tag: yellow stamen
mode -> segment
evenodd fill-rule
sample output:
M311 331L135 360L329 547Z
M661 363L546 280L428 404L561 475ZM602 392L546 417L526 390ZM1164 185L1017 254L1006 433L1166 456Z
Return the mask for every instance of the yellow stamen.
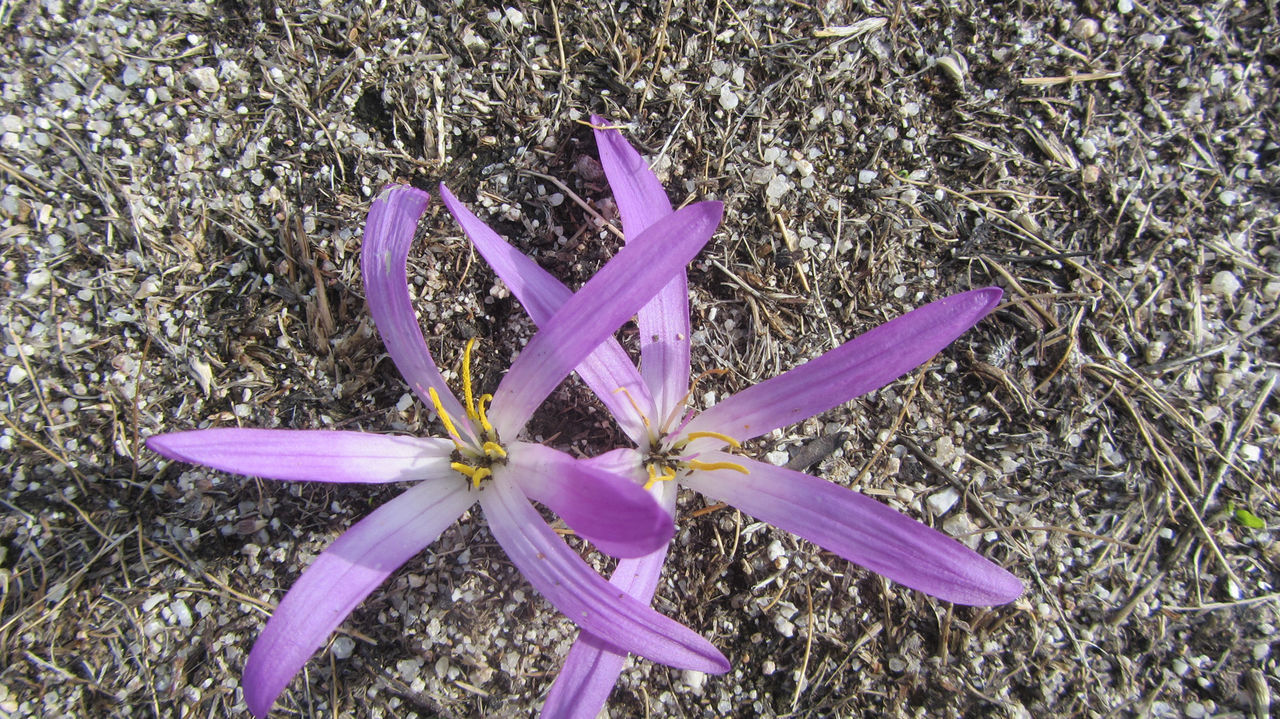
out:
M658 480L657 474L653 464L647 465L648 479L643 488L648 491Z
M502 458L507 457L507 453L502 445L496 442L490 441L486 441L483 445L484 452L491 457L495 455Z
M677 472L675 469L664 466L660 475L653 464L646 465L649 477L644 487L645 491L651 489L653 485L660 481L671 481L676 478Z
M474 473L471 477L473 489L479 489L481 484L482 480L492 475L491 469L487 467L479 467L481 468L476 468Z
M428 387L428 391L434 407L452 440L459 449L463 449L463 445L460 434L457 431L451 417L442 405L437 392L434 387Z
M681 445L686 445L691 441L702 438L713 438L724 442L736 449L741 447L740 443L730 436L720 433L712 431L697 431L688 433Z
M488 436L492 437L497 436L493 426L487 418L486 409L485 404L493 399L492 394L484 394L479 397L476 407L477 416L483 430Z
M450 465L452 469L470 478L474 478L477 471L477 468L467 464L458 462L452 462Z
M649 429L650 425L649 420L628 391L624 387L620 387L613 392L618 393L623 393L637 414L642 420L645 427Z
M745 474L750 474L749 470L744 466L736 463L728 462L704 462L696 460L685 460L685 463L692 469L706 471L731 470Z
M471 352L475 342L475 338L471 338L467 342L464 349L464 355L462 367L462 375L465 400L465 410L468 418L474 421L479 419L475 409L470 371L471 359Z

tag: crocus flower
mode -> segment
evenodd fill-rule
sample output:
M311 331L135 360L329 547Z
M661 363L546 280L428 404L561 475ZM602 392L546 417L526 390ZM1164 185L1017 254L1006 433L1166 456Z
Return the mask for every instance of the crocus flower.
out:
M741 443L805 419L884 386L927 361L994 308L1003 294L998 288L979 289L944 298L899 317L781 375L726 398L700 414L686 407L690 394L690 339L686 277L680 272L639 314L641 367L638 373L617 341L610 338L576 370L607 407L638 448L615 450L599 457L597 465L633 475L674 515L677 482L801 537L896 582L957 604L992 605L1012 601L1024 591L1018 578L953 539L859 493L807 474L760 462L732 453ZM601 710L624 664L626 653L607 637L586 630L575 643L544 705L542 716L592 718ZM673 212L663 188L637 152L599 117L592 118L601 159L621 214L625 238L630 242ZM480 251L538 324L549 320L570 294L568 289L502 240L442 189L442 199ZM665 546L645 557L619 560L610 582L637 599L652 601L666 553Z
M718 203L701 203L668 217L610 261L579 293L565 299L514 361L493 396L473 397L467 348L462 371L464 401L451 393L426 346L407 291L406 262L417 224L428 203L427 194L409 187L393 187L373 202L366 227L361 265L370 309L392 359L417 395L434 406L448 433L446 438L422 438L339 431L302 431L219 428L151 436L147 446L164 456L235 473L282 480L364 483L417 482L412 487L350 528L312 563L281 601L250 653L244 675L245 700L254 715L264 716L288 682L349 613L393 571L414 556L477 501L482 505L493 535L531 584L570 619L616 646L660 662L712 672L726 671L728 662L707 640L608 584L549 528L529 500L536 500L559 514L570 527L605 551L622 556L640 556L666 543L674 531L670 516L634 483L541 445L514 441L535 409L566 375L689 262L716 229L723 209Z

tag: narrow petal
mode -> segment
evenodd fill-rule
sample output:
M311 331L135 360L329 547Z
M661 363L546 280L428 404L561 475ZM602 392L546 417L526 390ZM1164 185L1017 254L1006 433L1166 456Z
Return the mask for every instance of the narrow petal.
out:
M604 707L626 661L627 654L585 630L575 642L552 686L541 712L542 719L594 719ZM658 585L667 550L666 546L642 558L620 560L609 582L643 603L650 603ZM674 515L677 487L674 482L662 482L656 486L661 504Z
M642 306L652 298L669 279L684 268L712 236L722 216L723 204L716 202L703 202L685 208L661 220L624 248L591 278L530 341L517 358L494 394L492 420L500 436L514 438L535 409L568 374Z
M453 446L448 440L386 435L345 431L221 428L159 434L146 439L147 448L166 457L242 475L290 481L315 481L345 483L380 483L423 480L447 475Z
M809 475L718 451L703 456L706 462L728 461L747 467L749 475L727 470L690 473L683 484L712 498L732 504L743 512L797 535L893 581L957 604L986 606L1006 603L1023 594L1023 584L1013 575L959 542L862 494Z
M672 517L643 488L626 477L600 470L567 454L538 444L516 443L508 445L508 464L499 471L514 480L528 497L550 508L581 536L595 544L601 551L612 556L625 557L643 556L665 546L675 532Z
M665 417L687 393L690 373L690 322L686 273L682 270L647 304L639 310L637 320L640 333L641 372L653 395L659 417ZM616 129L605 129L608 123L603 117L593 115L591 119L602 164L621 215L625 239L630 241L673 211L664 187L641 156Z
M414 310L408 288L407 259L416 232L417 224L429 201L428 194L407 185L387 188L373 203L365 227L360 259L369 309L389 354L413 391L426 406L433 406L427 388L435 388L445 409L458 422L471 429L464 410L445 382L427 346Z
M743 441L798 422L886 385L920 365L943 349L998 305L1002 293L999 288L989 287L950 296L919 308L875 328L834 349L787 372L728 397L695 418L688 427L688 431L716 431Z
M434 540L474 502L476 495L461 481L436 481L420 483L381 507L345 532L312 563L280 602L251 651L245 667L243 682L246 702L253 715L263 718L291 679L353 609L393 572Z
M541 326L548 322L559 308L572 296L571 290L531 259L514 248L460 203L442 183L440 189L442 201L477 249L525 308L534 323ZM630 358L616 339L611 336L575 368L582 379L613 415L626 435L638 444L649 441L644 422L645 416L654 417L655 412L649 392Z
M560 611L583 628L596 634L615 647L673 667L722 674L730 668L727 660L707 641L689 629L649 608L606 582L552 531L514 483L495 480L486 487L480 496L492 533L530 583Z

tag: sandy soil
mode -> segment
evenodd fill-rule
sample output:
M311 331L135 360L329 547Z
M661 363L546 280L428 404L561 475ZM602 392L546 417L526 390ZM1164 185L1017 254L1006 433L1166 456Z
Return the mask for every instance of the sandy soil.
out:
M684 496L676 548L656 605L711 638L736 665L725 677L703 677L633 661L610 700L611 717L1050 716L1266 717L1277 686L1277 324L1280 290L1277 85L1280 27L1275 2L799 2L526 3L498 9L457 2L80 2L0 1L0 286L0 462L0 716L243 716L239 679L246 653L275 603L317 552L398 489L279 484L163 461L140 444L149 434L211 425L434 432L433 413L415 402L384 353L364 302L358 270L363 214L385 182L448 183L477 213L575 287L620 246L585 116L596 111L622 122L680 203L719 198L729 210L721 230L691 267L696 370L729 368L700 391L723 394L776 374L916 305L971 287L1000 284L1008 302L929 365L887 388L746 448L780 462L814 439L848 434L812 471L865 492L969 542L1027 582L1025 597L1000 609L956 608L883 580L747 516ZM368 599L285 693L274 716L413 717L533 716L577 631L524 583L474 511ZM493 385L533 328L438 204L432 204L411 269L430 348L455 376L465 338L479 337L481 384ZM623 441L576 380L559 389L532 424L534 436L588 455Z

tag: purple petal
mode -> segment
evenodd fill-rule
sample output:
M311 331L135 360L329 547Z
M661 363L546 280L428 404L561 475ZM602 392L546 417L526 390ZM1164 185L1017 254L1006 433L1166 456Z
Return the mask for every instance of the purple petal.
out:
M442 183L440 189L442 201L477 249L522 304L535 324L543 326L572 295L571 291L534 261L514 248L461 204ZM623 431L638 445L648 441L648 433L644 424L644 416L656 416L649 392L630 358L615 338L610 337L590 354L575 370L617 420ZM636 402L634 407L626 395Z
M689 424L687 431L716 431L743 441L798 422L886 385L920 365L943 349L992 310L1003 296L1000 288L990 287L950 296L919 308L875 328L834 349L787 372L728 397L699 415Z
M627 654L585 630L574 644L553 684L540 714L541 719L594 719L603 708L625 664ZM621 559L609 582L641 602L650 603L658 585L667 550L665 546L652 554L636 559ZM664 482L657 485L661 495L659 502L674 515L677 488L674 482Z
M551 530L514 483L494 480L481 493L480 501L488 518L490 530L514 563L535 588L570 619L620 649L630 651L653 661L680 668L722 674L730 668L726 659L707 641L689 629L656 612L607 583Z
M567 375L657 292L675 274L688 264L713 234L722 216L723 204L716 202L703 202L685 208L663 219L621 250L566 302L556 314L532 339L516 359L495 393L490 417L500 437L513 438L524 425L535 409Z
M386 189L372 204L365 227L361 263L369 309L389 354L412 389L426 406L433 406L427 388L435 388L444 407L463 431L471 429L466 413L442 377L424 339L408 290L407 260L419 219L430 201L427 193L408 186L394 186Z
M438 478L453 473L449 465L453 444L447 440L340 431L317 431L270 429L215 428L155 435L145 440L148 448L166 457L242 475L290 481L314 481L346 483L384 483Z
M311 564L280 602L251 651L244 670L243 684L246 702L254 716L265 717L281 691L349 613L393 572L434 540L472 504L477 496L461 480L421 482L381 507L345 532Z
M671 515L662 509L650 494L628 478L603 471L559 451L537 444L515 443L508 445L508 464L499 471L515 480L528 497L550 508L581 536L595 544L601 551L612 556L635 557L646 555L665 545L675 532Z
M665 417L684 397L688 390L690 370L690 323L686 272L681 271L647 304L639 310L637 319L640 332L641 372L652 392L659 417ZM664 187L641 156L616 129L601 129L608 124L604 118L592 115L591 119L602 165L620 211L625 238L630 241L673 211Z
M949 537L859 493L810 475L725 453L713 452L699 458L706 462L734 462L748 468L748 475L729 470L691 472L683 484L713 498L733 505L748 514L797 535L889 579L947 601L968 605L994 605L1009 602L1021 595L1024 587L1015 576Z

